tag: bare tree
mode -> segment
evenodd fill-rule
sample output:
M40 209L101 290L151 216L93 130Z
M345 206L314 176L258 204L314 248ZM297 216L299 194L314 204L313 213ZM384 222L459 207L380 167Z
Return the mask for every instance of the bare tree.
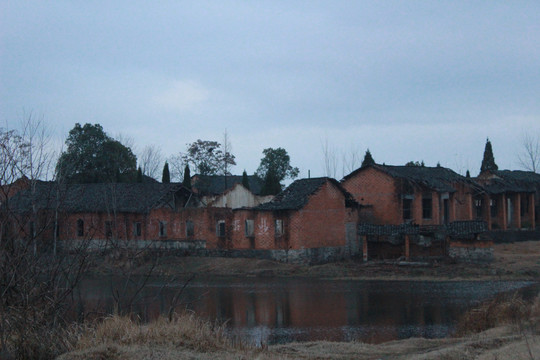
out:
M232 145L231 145L227 130L225 129L223 136L223 145L222 143L223 152L222 165L223 169L222 171L223 175L229 175L231 174L229 170L231 166L235 165L235 161L234 160L235 156L233 155L232 154Z
M352 172L361 166L362 160L362 152L358 145L351 144L350 148L346 151L343 152L343 159L342 164L343 162L342 177Z
M325 138L324 141L321 141L321 146L323 154L324 168L325 172L325 176L329 177L336 178L337 174L337 170L339 165L338 155L337 157L336 149L330 146L328 142L328 138Z
M529 133L524 133L522 140L522 150L518 157L520 165L525 169L537 173L540 169L540 133L536 135L533 135Z
M65 320L73 290L81 278L87 264L87 251L76 251L69 256L56 256L51 251L51 234L58 232L58 205L61 201L58 182L46 182L41 180L48 176L52 161L52 154L49 150L47 131L42 119L37 119L30 115L23 123L19 131L6 128L0 128L0 311L0 358L51 358L65 350L69 341Z
M183 181L185 165L186 165L183 159L183 154L179 153L169 157L167 160L169 164L171 179L172 182L181 182Z
M161 148L155 145L147 145L140 154L139 159L139 166L141 167L143 174L151 177L157 179L160 175L164 162L164 157L162 153Z

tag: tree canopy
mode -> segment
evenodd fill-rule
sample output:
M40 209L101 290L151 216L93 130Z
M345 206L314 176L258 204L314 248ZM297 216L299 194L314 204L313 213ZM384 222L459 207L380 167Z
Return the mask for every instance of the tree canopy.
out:
M188 150L183 156L183 161L188 164L192 164L196 172L201 175L231 175L228 171L229 166L236 165L235 156L229 152L221 150L221 144L216 141L200 140L199 138L197 141L190 144L188 144Z
M293 179L297 177L299 173L299 168L290 166L290 158L286 150L282 148L268 148L263 150L264 157L262 158L256 173L261 179L264 179L264 183L262 191L263 195L278 193L281 189L281 181L287 178Z
M59 158L56 167L56 174L57 178L63 179L68 182L81 183L114 182L118 181L129 182L136 180L136 158L130 148L125 146L118 141L108 136L104 131L101 125L97 124L94 125L86 123L83 127L77 122L74 128L70 131L66 142L67 150L62 153Z
M491 143L489 139L489 137L486 141L486 143L483 158L481 165L481 169L480 172L489 171L493 171L498 170L498 167L495 162Z
M418 167L425 167L425 164L423 160L421 162L417 161L410 161L405 164L405 166Z
M374 165L375 163L375 162L373 158L369 149L367 149L367 150L364 157L363 161L361 165L361 167L365 167L370 165Z

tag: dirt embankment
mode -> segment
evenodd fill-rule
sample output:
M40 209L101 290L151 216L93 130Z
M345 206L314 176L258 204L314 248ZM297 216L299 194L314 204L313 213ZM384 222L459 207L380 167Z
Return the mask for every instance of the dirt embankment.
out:
M398 280L540 280L540 240L507 244L498 244L494 246L494 262L487 264L474 264L443 262L419 263L406 263L394 261L372 261L364 263L359 260L309 266L288 264L265 260L233 258L181 257L171 256L159 258L151 272L157 275L165 275L188 276L192 274L201 275L224 276L256 276L260 277L287 276L326 278ZM110 272L114 273L120 270L143 274L148 273L151 259L142 259L137 266L126 269L125 264L115 259L110 259L99 264L95 272Z

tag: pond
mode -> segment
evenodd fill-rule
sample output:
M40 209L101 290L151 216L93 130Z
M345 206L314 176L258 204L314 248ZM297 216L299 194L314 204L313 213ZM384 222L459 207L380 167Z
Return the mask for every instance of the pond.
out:
M460 316L469 309L501 293L526 287L534 283L522 281L373 281L325 280L290 278L198 278L191 281L179 280L172 282L163 278L151 278L139 293L137 283L115 278L86 279L81 286L80 294L85 303L85 308L101 309L108 312L112 310L115 298L119 298L126 303L133 296L135 305L131 309L139 314L145 321L167 313L172 308L179 310L187 309L207 319L226 323L228 334L254 344L271 344L295 341L329 340L334 341L359 341L375 343L412 337L438 338L447 336L452 333Z

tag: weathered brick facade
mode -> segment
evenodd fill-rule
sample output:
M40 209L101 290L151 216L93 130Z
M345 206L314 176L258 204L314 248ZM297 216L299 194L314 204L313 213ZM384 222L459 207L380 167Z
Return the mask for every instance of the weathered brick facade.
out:
M371 207L372 223L379 224L392 224L396 225L409 222L421 225L437 225L459 220L472 220L472 209L473 187L463 180L459 181L459 175L454 173L444 174L452 170L440 168L419 168L395 167L377 165L359 169L347 176L342 182L343 186L362 205ZM430 182L428 177L433 175L436 180Z

